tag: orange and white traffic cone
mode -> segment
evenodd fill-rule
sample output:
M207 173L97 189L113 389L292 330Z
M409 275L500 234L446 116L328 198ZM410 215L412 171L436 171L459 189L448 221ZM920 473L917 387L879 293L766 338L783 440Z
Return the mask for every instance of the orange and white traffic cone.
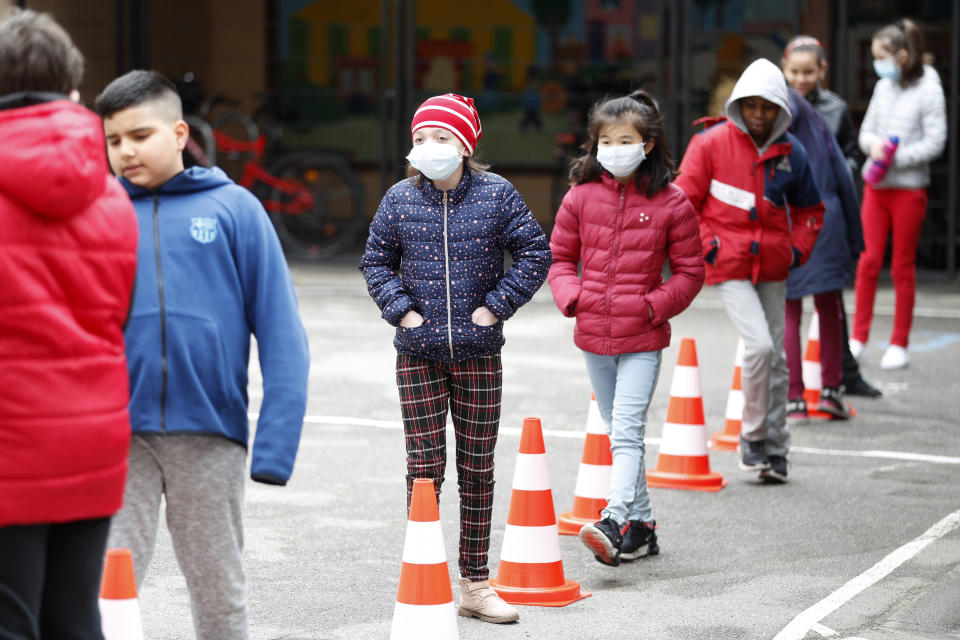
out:
M667 417L662 433L657 468L646 472L649 487L684 489L706 491L718 491L727 485L720 473L712 472L710 468L698 365L695 342L692 338L683 338L681 344L671 386Z
M828 419L834 418L831 414L817 410L822 389L822 368L820 360L819 314L814 311L808 332L808 338L805 348L802 363L802 378L804 386L803 398L806 404L809 418ZM855 411L848 404L847 408L851 416L855 415Z
M454 604L438 508L433 481L429 479L416 479L413 484L398 591L390 635L390 640L419 640L426 637L442 640L458 637Z
M602 519L601 512L607 502L606 497L609 490L612 465L611 444L594 394L592 395L588 410L584 448L575 486L573 507L571 511L560 514L558 521L558 530L561 535L577 535L584 524L592 524Z
M565 579L560 552L558 530L551 490L541 423L539 418L524 418L518 456L514 475L510 509L503 539L500 562L497 577L489 582L503 600L511 604L546 606L563 606L587 597L589 593L581 591L579 583Z
M99 599L99 606L101 617L101 627L105 640L144 640L133 567L132 552L128 549L114 548L106 551L104 568Z
M723 431L712 433L708 445L711 449L735 451L738 447L742 428L742 417L744 402L742 387L742 370L744 351L744 343L742 337L738 339L735 357L735 365L732 383L728 396L725 414L725 425Z

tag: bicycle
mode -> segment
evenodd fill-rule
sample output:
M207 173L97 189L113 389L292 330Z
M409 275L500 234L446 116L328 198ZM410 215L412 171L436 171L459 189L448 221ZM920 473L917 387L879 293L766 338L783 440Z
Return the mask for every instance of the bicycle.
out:
M277 139L279 127L266 126L275 132L269 137L254 120L242 112L226 112L215 119L211 128L201 116L189 116L185 119L191 127L191 141L185 150L185 162L207 166L219 166L258 197L269 215L286 252L296 258L314 260L328 258L352 246L364 222L363 185L346 163L339 155L317 150L267 153L273 139ZM208 114L212 105L227 100L211 94L202 104L199 113ZM269 121L271 102L267 100L257 113Z

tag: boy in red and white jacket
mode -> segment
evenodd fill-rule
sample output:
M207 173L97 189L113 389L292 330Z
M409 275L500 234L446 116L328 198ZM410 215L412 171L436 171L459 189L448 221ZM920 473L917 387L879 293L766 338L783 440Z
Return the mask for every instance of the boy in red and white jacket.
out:
M741 436L741 469L759 472L764 481L786 482L789 433L785 418L789 377L784 352L785 283L790 269L804 263L810 255L820 229L824 209L802 145L787 130L792 118L785 79L779 69L766 59L755 60L741 76L725 106L727 120L695 136L687 148L676 184L684 190L697 212L706 267L706 284L717 286L727 312L745 343L742 385L745 399Z

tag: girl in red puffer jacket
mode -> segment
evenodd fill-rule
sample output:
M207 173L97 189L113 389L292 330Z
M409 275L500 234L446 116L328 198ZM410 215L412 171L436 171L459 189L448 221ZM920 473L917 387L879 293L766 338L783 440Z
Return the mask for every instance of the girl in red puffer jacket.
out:
M590 113L585 153L573 163L570 175L573 184L563 200L549 244L554 257L548 278L554 300L564 316L576 318L574 341L583 351L597 402L611 439L613 459L610 488L600 522L582 527L580 537L599 562L616 567L621 561L659 553L644 469L644 437L647 410L658 379L662 350L670 344L669 319L684 310L700 290L705 277L698 224L693 207L680 189L670 183L676 175L657 104L647 92L640 90L628 96L599 102ZM661 274L668 259L672 276L665 282Z

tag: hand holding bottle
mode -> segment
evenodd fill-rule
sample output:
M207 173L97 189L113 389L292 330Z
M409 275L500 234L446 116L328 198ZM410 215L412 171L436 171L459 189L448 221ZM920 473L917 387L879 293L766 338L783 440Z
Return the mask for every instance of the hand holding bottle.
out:
M883 180L891 163L900 139L896 136L892 136L882 141L878 141L874 142L870 149L871 161L869 165L864 172L863 176L864 180L867 184L875 185Z

